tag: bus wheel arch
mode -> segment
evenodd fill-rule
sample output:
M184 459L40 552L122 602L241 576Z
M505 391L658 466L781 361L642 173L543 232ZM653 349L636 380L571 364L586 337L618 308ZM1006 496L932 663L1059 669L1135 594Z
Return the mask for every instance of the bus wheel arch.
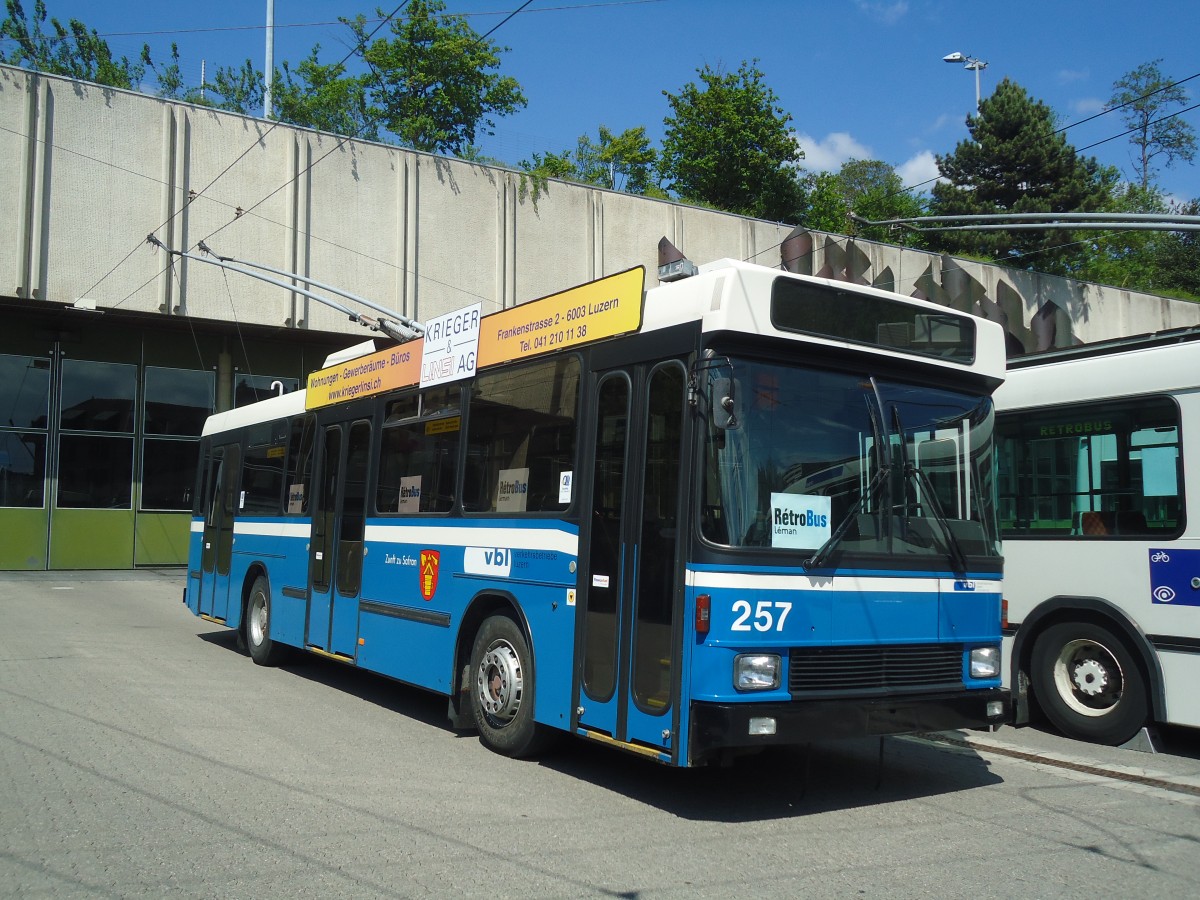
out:
M1154 649L1139 628L1124 613L1099 597L1056 597L1043 603L1022 623L1020 644L1014 648L1015 665L1031 687L1034 703L1051 724L1072 738L1113 745L1127 742L1143 726L1163 716L1162 674Z

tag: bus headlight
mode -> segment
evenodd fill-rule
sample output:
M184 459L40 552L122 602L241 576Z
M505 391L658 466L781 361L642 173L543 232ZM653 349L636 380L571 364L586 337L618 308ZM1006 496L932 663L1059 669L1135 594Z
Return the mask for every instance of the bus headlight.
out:
M1000 648L995 646L986 646L971 649L970 654L970 677L980 679L988 679L998 677L1000 673Z
M782 668L780 655L774 654L738 654L734 661L734 687L739 691L759 691L779 688Z

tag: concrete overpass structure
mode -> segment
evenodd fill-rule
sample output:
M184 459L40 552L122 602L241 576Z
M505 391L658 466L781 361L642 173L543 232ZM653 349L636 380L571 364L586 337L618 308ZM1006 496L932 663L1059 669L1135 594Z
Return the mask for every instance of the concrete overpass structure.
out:
M172 258L145 242L150 233L170 248L191 249L202 239L215 251L337 285L418 320L482 301L484 314L640 264L654 283L657 243L664 235L697 263L728 256L779 266L785 239L795 269L917 295L1004 322L1014 352L1200 323L1200 305L813 232L793 233L793 227L563 182L549 182L535 192L520 172L348 139L0 65L0 198L0 532L21 536L0 546L0 569L114 567L181 562L199 425L205 415L269 393L274 382L293 387L332 350L368 337L360 326L309 298L197 262Z

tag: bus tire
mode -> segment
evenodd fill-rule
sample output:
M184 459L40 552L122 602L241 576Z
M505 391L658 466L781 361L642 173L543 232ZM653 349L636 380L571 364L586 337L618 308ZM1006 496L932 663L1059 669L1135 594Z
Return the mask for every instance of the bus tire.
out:
M1129 740L1146 724L1149 714L1149 701L1145 680L1138 662L1123 640L1107 628L1090 622L1065 622L1049 627L1035 639L1031 660L1031 679L1038 704L1052 725L1070 738L1117 746Z
M286 648L272 641L269 635L270 611L271 605L269 583L265 577L259 576L253 583L247 601L244 628L246 643L253 663L263 666L276 666L282 661Z
M506 615L492 615L483 622L473 643L470 672L471 713L482 741L489 749L506 756L517 758L529 756L537 752L543 743L542 730L533 719L534 681L531 652L523 631L512 618Z

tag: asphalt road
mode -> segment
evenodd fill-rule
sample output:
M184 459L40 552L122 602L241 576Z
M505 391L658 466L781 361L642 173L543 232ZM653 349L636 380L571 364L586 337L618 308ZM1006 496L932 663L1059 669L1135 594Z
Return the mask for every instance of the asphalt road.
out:
M229 633L193 617L180 602L184 574L174 571L0 574L0 897L725 897L1200 897L1200 741L1193 732L1170 733L1159 755L1083 745L1030 729L885 740L881 767L878 741L831 743L757 757L728 769L675 770L574 740L540 761L508 761L448 727L443 699L320 659L270 670L254 666Z

